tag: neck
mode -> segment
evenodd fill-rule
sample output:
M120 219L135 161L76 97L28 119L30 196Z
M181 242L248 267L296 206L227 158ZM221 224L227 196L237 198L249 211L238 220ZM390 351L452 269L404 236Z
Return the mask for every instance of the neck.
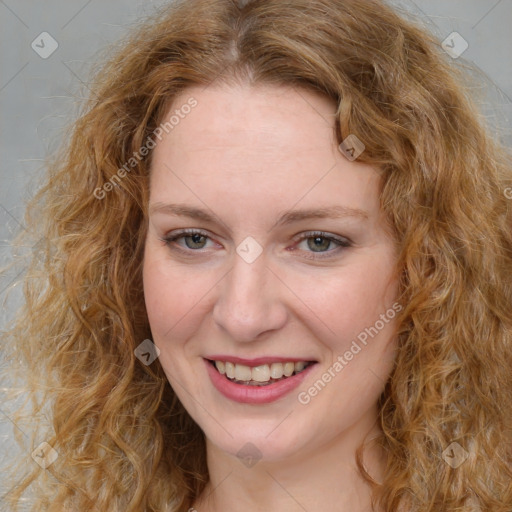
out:
M259 512L265 510L272 510L278 512L318 512L328 510L349 510L353 512L368 512L371 508L371 488L359 473L356 463L356 450L366 436L367 442L380 432L376 424L376 415L369 413L365 418L325 444L293 454L285 459L268 461L260 460L250 467L244 465L240 459L219 449L207 440L207 455L210 481L202 494L193 507L198 512L224 512L237 509L246 512ZM377 446L368 443L368 447L363 451L365 467L373 478L380 483L382 477L385 459L384 455Z

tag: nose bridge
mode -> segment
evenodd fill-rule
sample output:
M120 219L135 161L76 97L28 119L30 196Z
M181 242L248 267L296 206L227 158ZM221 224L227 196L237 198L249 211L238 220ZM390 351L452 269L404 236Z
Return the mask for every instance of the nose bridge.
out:
M221 287L213 313L214 319L218 325L228 332L231 337L238 341L252 341L265 331L277 329L282 325L285 319L284 305L279 301L278 280L267 266L265 258L261 255L255 260L250 263L238 254L233 257L232 269L222 281Z

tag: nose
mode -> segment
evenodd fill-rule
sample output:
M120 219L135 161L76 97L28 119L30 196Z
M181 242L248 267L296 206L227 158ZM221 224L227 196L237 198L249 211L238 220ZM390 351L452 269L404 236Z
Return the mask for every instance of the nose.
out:
M278 277L267 265L263 254L250 264L235 253L233 267L219 283L219 294L213 310L213 318L216 323L230 338L239 342L247 342L254 341L263 337L264 333L282 328L286 324L287 313L282 294L286 287Z

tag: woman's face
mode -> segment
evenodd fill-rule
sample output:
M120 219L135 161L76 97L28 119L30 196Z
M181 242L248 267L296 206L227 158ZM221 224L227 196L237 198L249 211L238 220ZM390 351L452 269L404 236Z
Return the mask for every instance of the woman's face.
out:
M335 106L329 99L308 91L275 86L220 86L213 84L206 88L190 87L176 99L164 122L174 115L154 149L151 172L149 223L143 267L145 299L154 343L160 350L159 360L177 396L206 435L210 447L235 455L275 460L305 455L342 440L359 436L371 427L377 415L376 403L391 370L394 350L393 318L401 306L396 303L395 251L379 207L379 174L373 167L349 160L338 150L333 133ZM182 234L184 228L198 233Z

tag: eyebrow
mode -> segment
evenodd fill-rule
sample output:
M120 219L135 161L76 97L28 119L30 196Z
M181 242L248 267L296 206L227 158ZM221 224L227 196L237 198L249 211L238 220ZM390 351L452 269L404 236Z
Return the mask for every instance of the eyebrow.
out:
M349 217L353 217L368 221L369 217L368 212L357 208L335 205L336 206L325 207L317 209L305 209L289 211L281 215L273 227L287 225L296 222L309 219L324 219L329 218L336 219ZM225 224L218 216L200 208L181 204L174 204L157 202L149 206L149 213L163 213L171 215L187 217L198 220L212 223L216 221Z

